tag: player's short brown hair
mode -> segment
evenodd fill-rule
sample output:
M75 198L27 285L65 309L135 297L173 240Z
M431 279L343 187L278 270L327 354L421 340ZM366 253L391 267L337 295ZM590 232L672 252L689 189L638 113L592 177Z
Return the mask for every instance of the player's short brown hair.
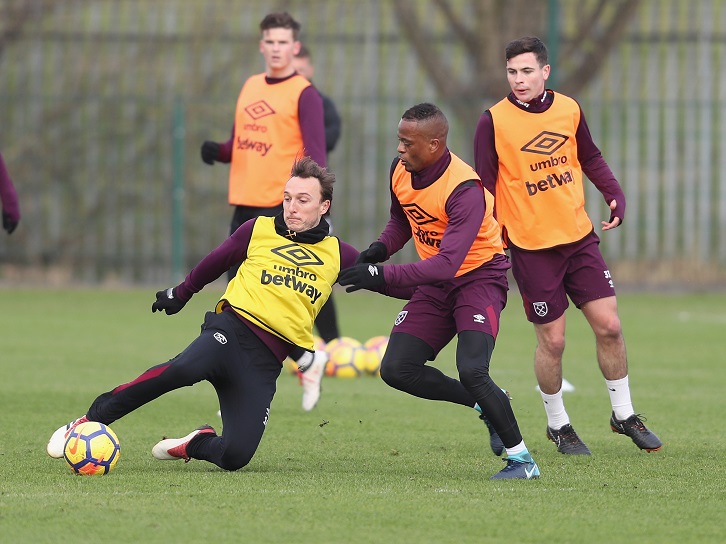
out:
M508 43L505 49L505 60L508 61L512 58L527 53L534 53L540 68L548 64L548 53L547 48L543 41L537 37L523 37Z
M332 204L333 194L333 184L335 181L335 177L334 173L328 171L327 168L321 166L309 156L305 156L295 161L291 171L291 177L310 178L316 178L320 183L322 201L329 200Z
M288 12L276 12L266 15L260 24L260 28L261 32L275 28L282 28L291 29L293 32L293 39L298 42L301 26Z

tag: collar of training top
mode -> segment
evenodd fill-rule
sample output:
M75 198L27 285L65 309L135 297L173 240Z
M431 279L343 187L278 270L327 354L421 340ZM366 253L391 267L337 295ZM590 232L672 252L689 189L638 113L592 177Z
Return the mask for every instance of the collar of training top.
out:
M279 235L297 242L310 244L322 241L329 233L329 225L323 216L321 218L319 224L311 229L300 232L295 232L290 230L285 223L283 213L276 215L274 220L276 233Z

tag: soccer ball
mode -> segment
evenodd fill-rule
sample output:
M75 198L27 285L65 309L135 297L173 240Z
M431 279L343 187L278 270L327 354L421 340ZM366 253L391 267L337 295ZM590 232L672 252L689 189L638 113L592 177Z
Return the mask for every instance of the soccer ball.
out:
M283 367L288 370L291 374L296 375L298 374L298 365L294 360L288 357L283 361ZM326 345L323 339L314 335L314 347L315 351L325 350Z
M388 345L389 337L385 336L375 336L366 341L363 345L366 352L365 366L364 367L365 372L371 375L380 375L380 365Z
M359 377L364 371L366 353L361 343L357 340L350 337L345 336L334 339L325 346L329 356L325 371L326 375L343 378L350 378Z
M77 426L70 432L64 447L64 457L73 472L77 474L88 475L104 475L110 472L116 465L120 456L120 447L118 437L108 426L98 422L86 422Z

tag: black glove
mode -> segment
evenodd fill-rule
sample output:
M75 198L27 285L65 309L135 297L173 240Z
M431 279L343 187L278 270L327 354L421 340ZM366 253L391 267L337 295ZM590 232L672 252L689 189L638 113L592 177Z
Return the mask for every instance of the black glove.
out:
M356 264L367 263L378 263L384 261L387 256L387 248L383 243L376 241L371 244L369 248L360 253L356 260Z
M384 274L382 265L368 264L357 264L350 268L341 271L339 275L338 282L341 286L349 285L345 292L352 292L361 289L375 290L385 284Z
M167 315L172 315L177 313L185 306L186 302L183 302L175 297L175 288L168 288L168 289L156 292L156 301L152 305L152 313L158 311L165 311Z
M211 165L218 159L220 152L221 147L218 143L211 141L206 141L202 144L201 151L201 157L204 163Z
M10 215L4 212L2 214L2 223L3 229L7 231L8 234L12 234L12 232L17 228L18 222L11 219Z

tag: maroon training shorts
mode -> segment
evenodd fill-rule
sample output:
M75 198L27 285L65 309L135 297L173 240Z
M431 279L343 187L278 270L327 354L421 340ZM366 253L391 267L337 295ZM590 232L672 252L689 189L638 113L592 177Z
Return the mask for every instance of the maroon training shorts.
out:
M391 333L407 333L424 341L433 349L435 356L459 331L470 330L485 332L496 339L499 328L499 316L506 304L508 286L506 272L510 267L509 261L503 256L459 278L436 284L420 286L398 315Z
M568 295L577 308L590 301L616 295L611 275L599 249L599 237L593 232L578 242L545 250L527 251L514 247L510 248L512 271L522 298L527 319L532 323L543 324L551 322L563 315L568 306Z

